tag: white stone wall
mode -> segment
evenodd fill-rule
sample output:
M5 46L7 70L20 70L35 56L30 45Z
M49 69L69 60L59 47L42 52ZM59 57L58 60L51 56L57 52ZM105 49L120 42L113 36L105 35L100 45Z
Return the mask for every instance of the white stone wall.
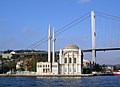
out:
M52 71L51 68L51 63L49 62L38 62L37 65L37 74L59 74L59 70L58 72L59 67L58 62L56 62L52 63Z
M50 70L51 72L50 66L51 68L51 64L48 62L38 62L37 65L37 73L40 74L50 74L51 73Z
M71 50L66 49L68 50L63 50L63 52L60 52L59 57L60 55L59 59L60 57L60 73L63 74L81 74L82 72L82 63L81 65L82 61L81 54L81 50L73 49L74 50L69 49ZM74 58L76 58L76 62L75 63ZM71 57L71 61L70 59ZM66 60L67 58L67 62Z
M52 62L52 74L59 74L58 69L59 69L58 62L54 62L53 64Z

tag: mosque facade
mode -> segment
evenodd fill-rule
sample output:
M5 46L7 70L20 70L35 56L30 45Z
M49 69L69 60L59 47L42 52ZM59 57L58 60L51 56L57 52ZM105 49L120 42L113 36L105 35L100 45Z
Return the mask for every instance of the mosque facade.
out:
M83 72L82 68L83 56L81 50L80 48L79 50L79 47L72 43L68 44L63 50L61 49L60 48L59 57L59 61L60 67L59 65L60 69L60 74L82 74L82 70Z

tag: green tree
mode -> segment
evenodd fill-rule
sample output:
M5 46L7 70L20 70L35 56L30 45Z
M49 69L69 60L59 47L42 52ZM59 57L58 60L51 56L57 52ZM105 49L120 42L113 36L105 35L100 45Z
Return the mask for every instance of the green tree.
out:
M12 69L15 70L16 70L16 64L18 63L14 62L8 62L7 66L9 67L9 71L10 69L12 74Z
M32 67L31 62L29 59L26 59L23 64L23 67L25 71L30 71L31 67Z
M32 66L30 71L36 71L37 59L38 58L34 57L31 59L31 66Z
M92 71L102 71L102 69L101 65L97 64L96 63L93 67Z

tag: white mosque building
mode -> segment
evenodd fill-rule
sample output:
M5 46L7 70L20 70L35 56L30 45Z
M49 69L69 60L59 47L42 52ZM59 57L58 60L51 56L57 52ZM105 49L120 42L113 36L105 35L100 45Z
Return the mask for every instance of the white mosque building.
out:
M50 27L49 25L48 34L48 62L38 62L37 65L37 74L46 75L53 74L57 75L60 74L64 74L68 75L70 74L75 75L73 74L77 75L82 74L83 70L83 54L80 48L74 44L72 43L68 44L64 49L60 49L59 54L59 61L57 62L55 62L55 38L54 31L53 29L52 42L52 49L53 47L52 51L53 49L52 54L52 58L51 57L51 32ZM51 58L52 60L51 62Z
M59 57L59 61L60 67L59 65L60 69L60 74L82 74L83 68L82 69L83 60L83 56L81 50L82 49L78 49L80 48L72 43L68 44L63 50L61 49L60 48Z

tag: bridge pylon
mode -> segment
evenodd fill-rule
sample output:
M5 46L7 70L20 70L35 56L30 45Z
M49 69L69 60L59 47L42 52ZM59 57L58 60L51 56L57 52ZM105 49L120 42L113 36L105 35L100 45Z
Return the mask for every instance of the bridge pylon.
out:
M95 25L95 15L94 11L91 11L91 24L92 36L92 60L95 64L96 62L96 49L95 51L96 45L96 38Z

